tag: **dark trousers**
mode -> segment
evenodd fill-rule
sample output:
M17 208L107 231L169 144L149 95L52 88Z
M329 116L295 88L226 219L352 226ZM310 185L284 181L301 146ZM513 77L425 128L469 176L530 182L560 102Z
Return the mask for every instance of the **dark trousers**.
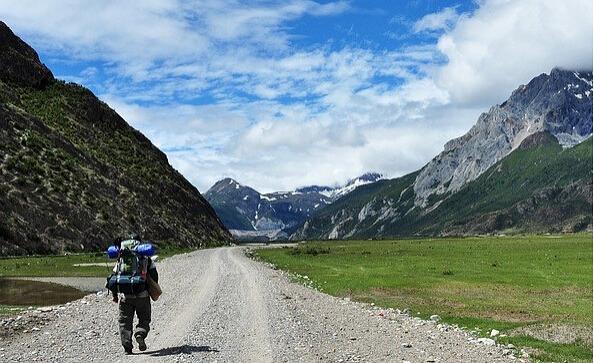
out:
M135 297L122 299L119 304L119 328L122 345L126 348L132 348L132 333L134 314L135 312L138 318L138 323L136 326L135 336L139 335L145 338L150 330L149 326L151 319L151 306L150 297Z

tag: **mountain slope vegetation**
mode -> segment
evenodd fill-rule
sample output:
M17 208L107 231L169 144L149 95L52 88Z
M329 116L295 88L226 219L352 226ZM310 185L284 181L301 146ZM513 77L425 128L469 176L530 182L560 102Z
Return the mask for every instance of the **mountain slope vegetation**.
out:
M40 61L35 51L15 35L4 23L0 22L0 147L0 254L53 253L101 248L118 235L137 232L161 245L190 246L218 245L230 241L231 237L209 204L183 176L169 165L167 157L139 132L128 125L117 113L82 86L57 80Z
M291 237L295 239L358 238L384 238L392 236L431 235L469 235L498 233L543 232L575 232L592 229L592 137L571 148L562 148L555 137L547 132L539 132L526 138L520 146L457 192L430 195L425 208L416 206L413 187L419 171L397 179L382 181L360 188L317 213Z

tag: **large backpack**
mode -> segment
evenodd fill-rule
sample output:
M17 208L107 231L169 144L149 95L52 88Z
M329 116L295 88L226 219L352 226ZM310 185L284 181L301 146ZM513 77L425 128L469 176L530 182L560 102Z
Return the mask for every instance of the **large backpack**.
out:
M147 258L138 254L135 250L140 242L133 240L122 241L120 249L118 260L114 273L108 278L107 285L108 289L115 293L133 294L137 294L146 290L146 278L148 262Z

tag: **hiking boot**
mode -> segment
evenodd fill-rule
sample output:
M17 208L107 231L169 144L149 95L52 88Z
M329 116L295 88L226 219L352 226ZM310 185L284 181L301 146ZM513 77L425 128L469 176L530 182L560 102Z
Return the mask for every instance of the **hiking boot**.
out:
M136 335L136 340L138 344L138 347L140 351L144 351L147 349L147 345L146 344L143 336L141 335Z
M133 354L132 351L132 347L124 347L124 350L126 355L130 355Z

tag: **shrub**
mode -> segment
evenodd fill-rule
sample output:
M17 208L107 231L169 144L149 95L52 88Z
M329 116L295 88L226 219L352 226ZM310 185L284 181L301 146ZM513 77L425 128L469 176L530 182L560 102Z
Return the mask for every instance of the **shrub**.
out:
M292 248L289 250L289 254L292 255L300 255L304 254L307 255L316 256L320 254L329 254L330 252L330 248L314 247L313 247L307 246L309 247L301 248Z

